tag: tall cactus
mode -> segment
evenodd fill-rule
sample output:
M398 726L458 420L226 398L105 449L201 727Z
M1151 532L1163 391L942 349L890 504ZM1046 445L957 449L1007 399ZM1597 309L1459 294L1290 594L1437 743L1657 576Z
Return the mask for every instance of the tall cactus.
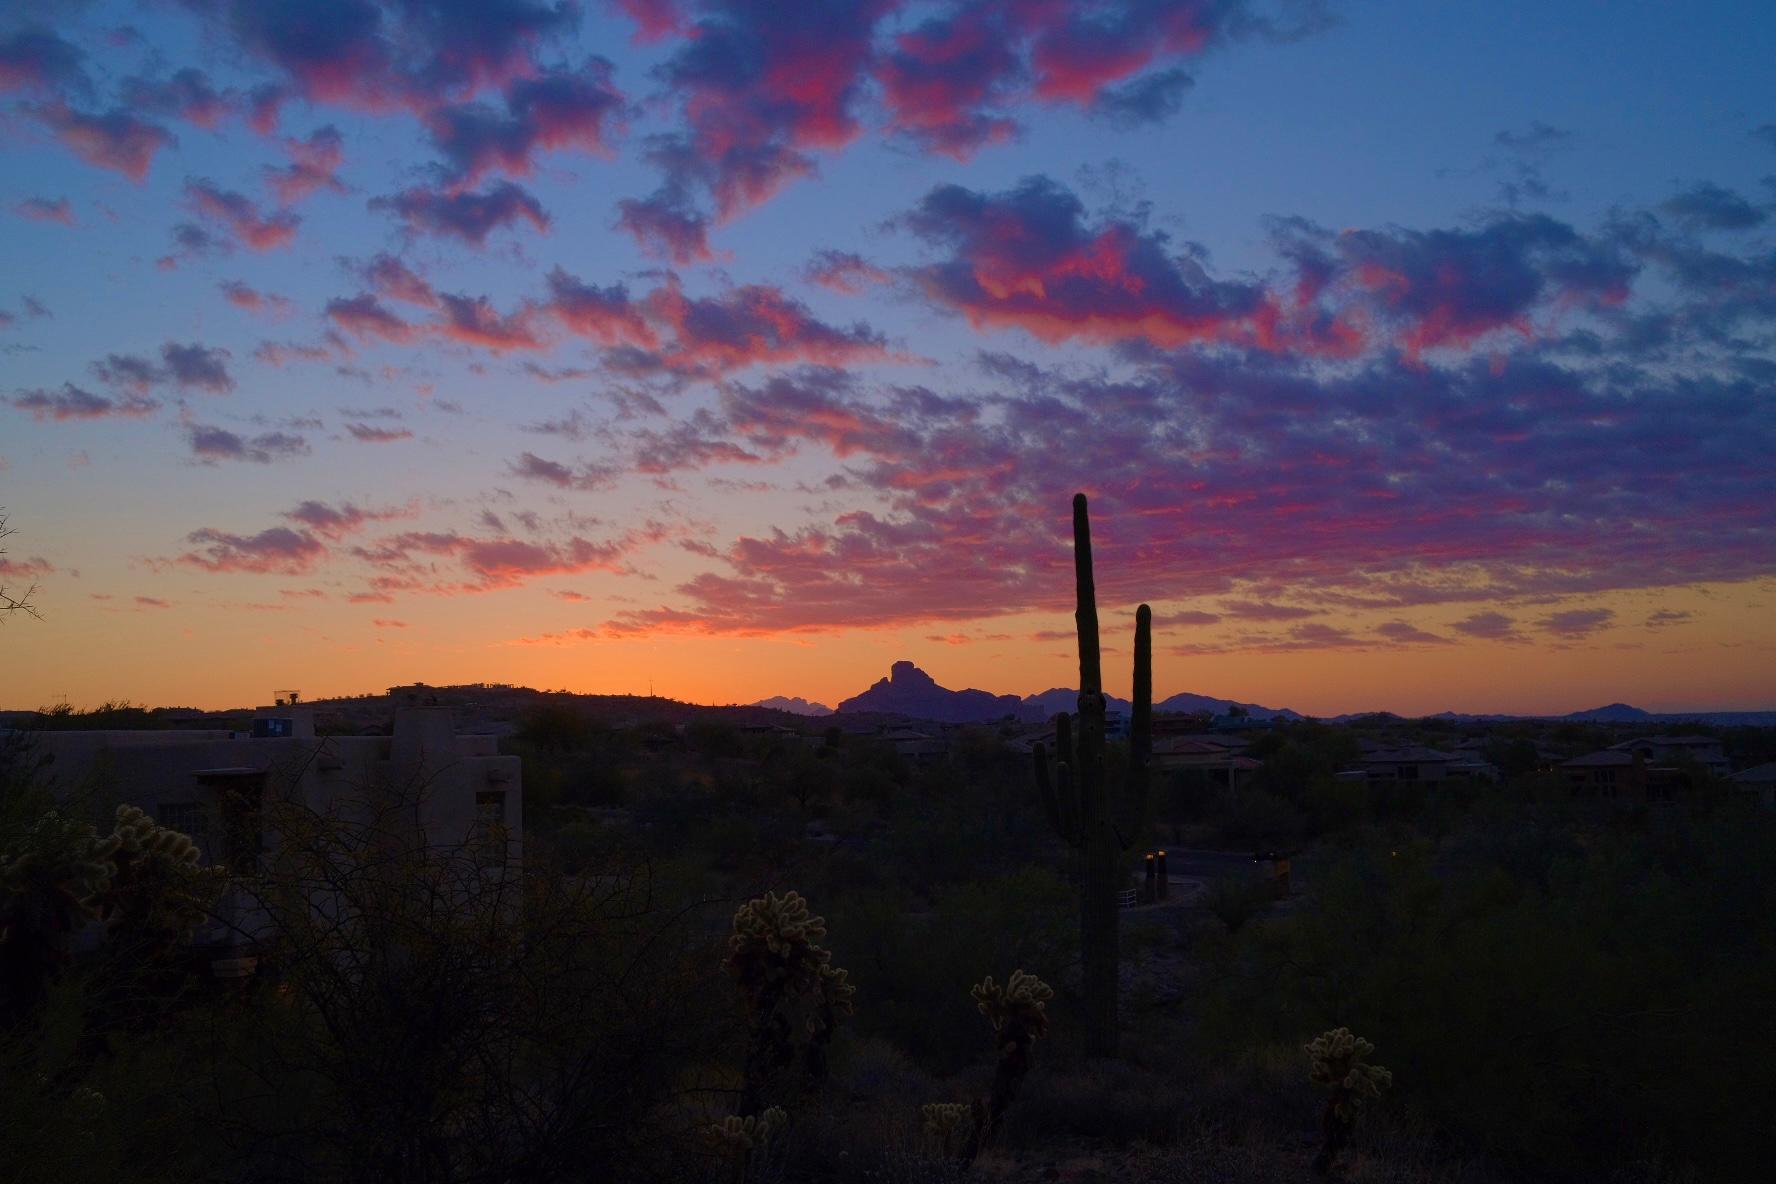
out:
M1086 1015L1085 1043L1088 1056L1111 1057L1117 1055L1119 954L1118 909L1122 856L1145 818L1151 745L1151 609L1143 603L1137 610L1129 761L1120 810L1112 806L1105 765L1105 712L1087 501L1082 492L1073 499L1079 675L1077 736L1066 713L1056 715L1055 769L1051 778L1048 753L1041 743L1035 747L1036 779L1046 812L1057 833L1078 852L1081 914L1081 954Z

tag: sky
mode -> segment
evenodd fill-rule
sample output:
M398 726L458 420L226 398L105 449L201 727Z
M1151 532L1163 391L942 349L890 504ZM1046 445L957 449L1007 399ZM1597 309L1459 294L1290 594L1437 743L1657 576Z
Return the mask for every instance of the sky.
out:
M944 685L1022 694L1073 684L1070 496L1090 497L1109 689L1125 687L1134 606L1154 606L1156 694L1191 691L1313 712L1567 711L1621 699L1651 710L1776 708L1776 27L1769 4L1396 0L830 0L814 6L759 0L3 0L0 9L0 499L9 527L0 586L33 593L43 618L0 624L0 707L103 701L219 707L412 683L494 682L729 704L783 693L836 703L912 659Z

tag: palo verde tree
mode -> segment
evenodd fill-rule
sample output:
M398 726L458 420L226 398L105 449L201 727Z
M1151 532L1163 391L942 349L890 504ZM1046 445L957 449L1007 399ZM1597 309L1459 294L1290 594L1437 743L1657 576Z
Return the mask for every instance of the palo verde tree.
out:
M20 613L35 617L38 613L32 602L36 589L34 583L21 589L7 587L3 578L0 578L0 622L4 622L9 617ZM0 541L17 532L8 526L8 520L4 507L0 507ZM9 569L4 557L6 552L5 547L0 547L0 577L4 576Z
M1051 775L1046 747L1038 743L1034 755L1037 785L1054 830L1079 854L1082 977L1085 1008L1085 1049L1089 1056L1110 1057L1117 1055L1119 951L1118 916L1122 856L1145 817L1151 744L1151 609L1142 603L1136 618L1130 750L1120 809L1113 807L1105 762L1105 697L1103 693L1087 498L1080 492L1073 501L1079 677L1077 735L1066 712L1056 716L1055 767Z

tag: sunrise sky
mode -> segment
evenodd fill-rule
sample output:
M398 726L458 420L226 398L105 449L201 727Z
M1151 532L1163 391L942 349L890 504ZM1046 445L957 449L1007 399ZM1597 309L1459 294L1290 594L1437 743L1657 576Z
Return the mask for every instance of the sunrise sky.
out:
M101 701L224 706L414 682L496 681L725 703L783 693L836 702L911 658L946 685L1021 694L1072 683L1069 496L1091 495L1110 676L1122 686L1132 605L1156 607L1156 685L1312 711L1566 711L1618 699L1651 709L1776 708L1776 5L1747 4L972 0L584 0L8 0L0 10L0 494L11 527L0 584L35 585L43 620L0 624L0 707Z

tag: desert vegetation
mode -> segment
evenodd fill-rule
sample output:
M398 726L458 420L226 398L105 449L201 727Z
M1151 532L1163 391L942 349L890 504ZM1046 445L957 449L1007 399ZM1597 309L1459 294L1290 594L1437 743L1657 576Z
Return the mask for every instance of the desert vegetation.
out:
M281 843L249 879L266 931L252 975L222 977L189 932L244 877L200 865L184 838L103 795L48 798L27 728L0 744L0 941L7 953L0 1052L0 1181L842 1181L1041 1180L1274 1181L1328 1174L1353 1181L1676 1181L1754 1178L1773 1150L1764 1101L1776 1091L1770 987L1776 980L1776 822L1723 796L1700 769L1678 809L1597 812L1573 801L1538 768L1537 743L1584 748L1598 738L1565 724L1495 737L1504 780L1425 794L1335 779L1357 738L1448 739L1441 723L1282 724L1255 744L1264 772L1236 793L1145 767L1141 728L1122 741L1069 721L1036 767L1012 725L959 730L944 761L910 762L879 739L828 729L746 731L719 721L615 726L553 703L528 714L507 744L526 759L527 829L524 866L490 876L471 853L417 843L405 793L378 786L375 808L322 816L285 801L266 807ZM1081 831L1098 818L1113 886L1133 884L1141 850L1183 838L1192 849L1294 851L1295 887L1285 899L1253 863L1176 880L1171 898L1112 910L1111 1006L1091 965L1105 947ZM1750 729L1722 738L1739 755L1770 742Z

